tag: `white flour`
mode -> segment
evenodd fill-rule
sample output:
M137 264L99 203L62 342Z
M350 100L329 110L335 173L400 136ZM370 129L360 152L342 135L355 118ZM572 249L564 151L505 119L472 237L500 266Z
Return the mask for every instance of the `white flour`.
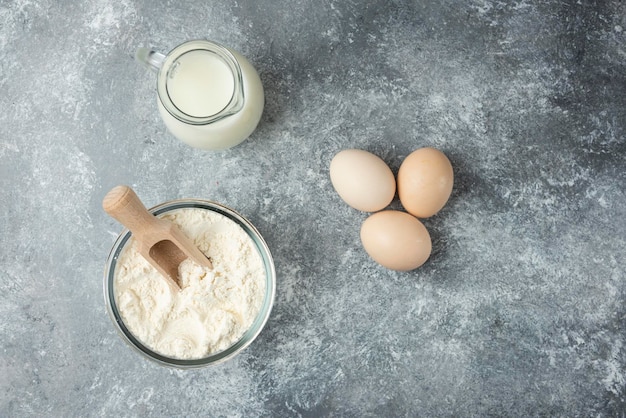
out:
M183 359L198 359L223 350L235 343L252 324L262 305L265 292L265 272L263 262L253 241L239 225L224 216L211 211L197 208L184 208L169 212L163 216L178 225L187 236L193 239L198 248L212 260L213 270L206 269L187 259L179 266L179 274L182 290L178 292L172 290L154 268L141 257L132 238L128 242L117 263L114 282L115 296L120 314L129 331L144 344L152 350L168 357Z

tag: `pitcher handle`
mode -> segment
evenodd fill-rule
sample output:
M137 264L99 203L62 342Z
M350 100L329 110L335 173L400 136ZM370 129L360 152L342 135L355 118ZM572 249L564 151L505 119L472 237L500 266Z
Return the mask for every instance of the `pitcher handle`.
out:
M144 47L141 47L136 50L135 57L136 60L149 69L157 73L161 67L166 57L166 55L160 53L152 49Z

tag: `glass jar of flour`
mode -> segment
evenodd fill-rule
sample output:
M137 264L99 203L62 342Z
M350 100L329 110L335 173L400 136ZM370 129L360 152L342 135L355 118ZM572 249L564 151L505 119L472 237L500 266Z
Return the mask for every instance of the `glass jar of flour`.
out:
M144 356L162 365L186 369L218 364L234 357L252 343L261 332L269 318L275 297L276 273L270 249L258 230L249 221L236 211L218 203L200 199L180 199L163 203L149 210L155 216L169 220L178 226L213 263L213 271L206 271L192 263L179 268L180 291L175 292L141 256L131 232L126 229L118 236L107 259L104 277L104 294L107 311L121 337L134 349Z
M204 40L193 40L181 44L165 55L148 48L138 48L136 55L136 59L158 73L157 78L158 108L161 116L168 130L177 138L193 147L210 150L220 150L230 148L244 141L255 129L260 119L264 105L264 91L259 75L249 61L239 53L216 43Z

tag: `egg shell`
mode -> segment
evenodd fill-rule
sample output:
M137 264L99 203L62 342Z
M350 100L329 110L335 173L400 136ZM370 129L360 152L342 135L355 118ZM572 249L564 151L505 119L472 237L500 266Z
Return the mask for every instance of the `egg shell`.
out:
M405 212L393 210L385 210L371 215L362 224L360 235L364 249L372 259L386 268L399 271L407 271L415 269L425 263L431 254L432 244L429 232L423 224L415 217Z
M358 210L366 212L375 212L383 209L391 203L396 191L396 183L394 175L388 165L379 157L367 151L356 149L347 149L336 154L330 164L330 176L333 187L342 199L349 205Z
M445 206L451 194L454 181L453 168L448 158L439 150L427 147L416 150L406 157L399 168L397 180L399 198L405 210L416 217L427 218L436 214Z

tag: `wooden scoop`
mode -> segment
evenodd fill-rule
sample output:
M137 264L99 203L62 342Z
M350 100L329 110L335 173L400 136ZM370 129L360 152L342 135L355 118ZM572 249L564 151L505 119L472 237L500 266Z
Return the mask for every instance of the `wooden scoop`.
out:
M107 193L103 200L103 209L110 215L130 230L134 238L139 243L139 252L175 289L179 290L178 271L179 264L186 259L189 258L198 264L213 269L212 263L176 225L164 219L158 218L149 212L142 203L136 194L129 186L117 186Z

